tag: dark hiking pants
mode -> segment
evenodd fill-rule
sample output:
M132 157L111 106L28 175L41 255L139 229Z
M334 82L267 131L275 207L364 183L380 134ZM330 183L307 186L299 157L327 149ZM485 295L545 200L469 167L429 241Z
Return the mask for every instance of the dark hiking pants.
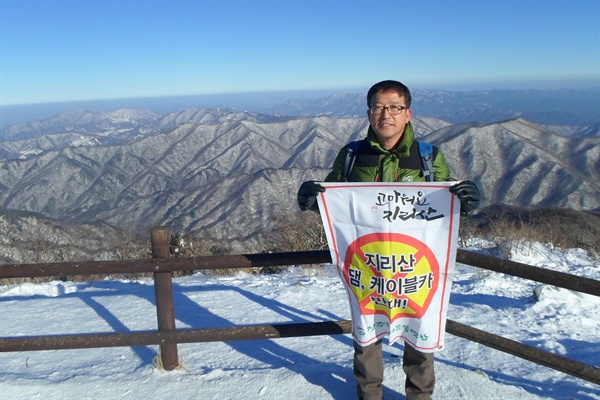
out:
M370 345L363 347L354 342L354 373L357 384L358 397L367 400L382 400L382 394L383 370L382 349L382 343L379 339L378 341ZM406 380L405 387L407 400L426 400L430 399L433 392L435 377L434 372L434 353L423 353L415 349L405 342L405 348L403 356L403 368L406 374Z

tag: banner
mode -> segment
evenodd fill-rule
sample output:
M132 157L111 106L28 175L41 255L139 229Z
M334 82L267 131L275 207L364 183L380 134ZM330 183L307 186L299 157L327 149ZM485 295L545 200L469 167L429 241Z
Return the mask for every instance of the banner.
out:
M459 220L460 203L447 189L456 182L433 183L321 183L327 189L317 198L333 262L337 267L348 294L352 315L354 339L364 347L387 335L391 345L400 338L422 352L433 352L443 349L447 309L456 254Z

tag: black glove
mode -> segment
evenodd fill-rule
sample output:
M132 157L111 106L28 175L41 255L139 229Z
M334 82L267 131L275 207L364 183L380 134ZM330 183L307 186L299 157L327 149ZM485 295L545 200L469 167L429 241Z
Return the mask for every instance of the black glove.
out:
M469 181L462 181L450 187L449 191L454 194L457 195L461 203L461 214L468 214L479 207L480 201L480 196L479 191L477 187L473 182Z
M299 189L298 194L298 205L302 211L311 210L317 210L318 207L317 202L317 197L320 192L325 192L325 188L318 183L314 181L307 181L302 183Z

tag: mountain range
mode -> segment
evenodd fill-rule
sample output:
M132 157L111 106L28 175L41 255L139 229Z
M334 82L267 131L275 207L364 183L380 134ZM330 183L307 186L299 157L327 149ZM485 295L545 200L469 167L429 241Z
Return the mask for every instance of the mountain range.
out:
M185 109L160 116L150 111L121 109L113 112L72 110L47 119L9 126L3 129L0 145L0 209L37 213L66 223L87 224L99 221L120 228L143 232L156 225L165 225L178 232L201 232L217 240L244 241L272 229L274 219L296 212L296 193L301 181L324 179L341 145L365 136L368 125L366 117L334 117L328 116L290 117L277 112L266 114L220 109ZM431 117L413 117L418 140L430 141L442 149L455 178L475 180L483 194L483 206L503 204L530 207L562 207L578 210L600 210L600 136L593 126L545 126L519 118L490 123L482 122L454 123Z
M334 117L364 117L366 113L366 93L368 88L341 91L315 91L240 93L104 100L74 101L69 102L0 106L0 140L4 140L4 131L12 125L48 120L53 116L68 111L79 109L112 112L119 109L147 110L160 116L185 109L207 109L224 108L232 110L289 117L329 116ZM586 125L597 131L600 123L600 86L583 89L573 89L561 88L540 90L528 89L512 90L500 89L473 91L450 91L434 89L411 88L413 114L423 117L432 117L453 123L477 121L487 123L519 118L543 125L572 126L581 127Z
M454 123L478 121L488 123L511 119L521 118L544 125L578 126L593 125L597 131L600 121L600 87L586 89L518 90L453 91L422 89L412 89L412 107L414 115L432 117ZM276 104L257 102L250 110L265 113L276 113L280 115L297 116L309 116L322 115L344 117L362 117L366 115L366 105L365 92L342 92L323 97L287 101Z

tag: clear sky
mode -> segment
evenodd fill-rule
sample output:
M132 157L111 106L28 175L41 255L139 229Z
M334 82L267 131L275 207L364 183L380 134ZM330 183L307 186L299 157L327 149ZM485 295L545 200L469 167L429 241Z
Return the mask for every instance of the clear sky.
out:
M0 105L103 99L269 91L362 88L384 79L398 79L412 88L432 88L461 90L507 88L589 87L600 85L600 0L540 1L449 0L435 1L302 1L177 1L0 0Z

